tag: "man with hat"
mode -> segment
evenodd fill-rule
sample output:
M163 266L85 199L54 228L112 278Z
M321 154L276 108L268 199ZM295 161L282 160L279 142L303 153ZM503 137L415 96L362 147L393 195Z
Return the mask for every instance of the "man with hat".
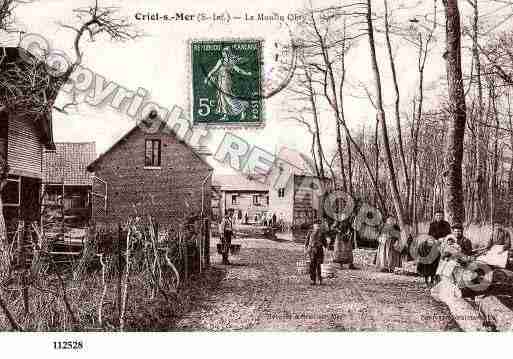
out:
M219 230L221 238L222 250L222 264L226 265L230 264L228 259L229 257L229 253L231 245L231 241L233 237L233 222L231 216L231 210L226 210L225 215L219 226Z

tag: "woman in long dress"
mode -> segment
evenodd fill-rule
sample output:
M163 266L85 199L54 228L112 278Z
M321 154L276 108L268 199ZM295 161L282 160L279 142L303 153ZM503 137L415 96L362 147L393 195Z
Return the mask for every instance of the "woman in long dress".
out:
M389 218L382 231L378 239L379 244L376 256L375 263L378 270L385 272L393 272L396 267L401 267L401 253L398 247L399 245L399 239L400 229L395 220L396 219Z
M333 246L333 262L339 263L342 269L344 264L348 264L350 269L355 269L353 262L353 233L350 221L351 220L347 219L337 223L334 230L335 234L331 241L330 246Z
M246 71L240 68L237 64L241 62L241 59L233 53L230 47L225 47L222 51L222 57L217 62L215 66L209 72L204 81L206 85L210 82L215 84L217 91L217 100L216 113L223 115L222 119L226 119L226 116L234 116L241 115L241 120L244 120L245 115L245 111L249 104L249 102L235 97L232 91L232 73L235 72L245 76L251 76L251 72ZM217 73L217 77L215 80L212 76Z

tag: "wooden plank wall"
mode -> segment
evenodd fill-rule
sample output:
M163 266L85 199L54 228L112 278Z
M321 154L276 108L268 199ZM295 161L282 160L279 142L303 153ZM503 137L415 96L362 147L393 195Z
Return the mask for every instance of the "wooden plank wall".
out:
M12 116L9 118L8 139L8 163L11 170L10 174L36 178L42 178L42 146L35 124L29 120L23 120Z

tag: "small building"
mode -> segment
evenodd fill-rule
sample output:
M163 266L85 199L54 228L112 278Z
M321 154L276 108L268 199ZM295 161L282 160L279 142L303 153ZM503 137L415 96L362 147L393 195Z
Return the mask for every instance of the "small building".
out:
M220 198L217 206L221 215L227 210L232 210L236 218L241 221L247 213L250 222L254 222L255 216L259 218L268 213L269 207L269 188L265 181L264 177L262 181L255 177L238 175L216 175L213 180L213 184L217 189L220 194Z
M40 111L34 110L34 117L20 116L7 104L2 102L13 100L12 96L5 87L0 87L0 154L3 163L7 163L9 170L7 177L4 182L2 192L3 212L8 231L13 231L18 220L29 222L40 220L40 195L42 179L42 160L43 150L50 150L54 149L52 128L51 104L57 93L51 92L46 93L49 108ZM20 55L20 49L14 47L0 48L2 59L0 66L0 78L9 71L31 71L31 65L24 62ZM49 76L50 81L55 80ZM24 93L21 97L29 95Z
M90 198L92 186L92 174L87 171L87 167L96 157L95 142L90 142L76 143L67 142L63 143L55 143L55 150L45 150L43 154L43 177L42 200L43 212L49 213L60 210L69 217L76 218L78 226L83 226L87 224L91 214L91 203Z
M280 152L270 171L267 176L267 180L269 193L269 211L276 213L278 220L282 220L286 227L292 226L297 227L305 224L309 224L322 213L323 196L331 181L327 178L320 178L313 172L308 163L302 154L296 151L283 147Z
M92 217L95 222L114 223L125 223L129 217L143 217L150 216L160 224L178 224L188 217L199 215L205 217L211 217L211 182L212 168L201 155L186 143L179 139L169 127L153 113L140 126L136 125L86 168L95 174L93 181L93 204Z

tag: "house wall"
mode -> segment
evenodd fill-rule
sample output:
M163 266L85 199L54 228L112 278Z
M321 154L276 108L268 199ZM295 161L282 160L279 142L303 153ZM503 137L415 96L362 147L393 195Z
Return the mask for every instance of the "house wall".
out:
M40 179L42 176L42 153L43 147L34 122L26 119L25 120L10 116L8 124L8 140L7 144L8 154L8 163L10 167L10 174Z
M278 167L273 167L269 176L269 212L276 214L278 220L282 220L286 226L291 226L293 219L294 187L294 183L293 176L286 177L282 175ZM279 188L285 188L284 197L279 197L278 192Z
M295 176L294 183L295 181L295 186L293 206L293 225L310 224L321 212L322 199L320 195L321 181L319 178L310 176Z
M270 199L269 211L276 214L278 219L282 218L286 226L299 225L306 223L311 223L312 220L321 213L322 199L321 190L321 180L313 176L289 175L289 177L284 176L278 167L273 167L269 177L270 183L269 195ZM284 197L278 197L278 188L285 188L285 193ZM324 186L328 186L329 182L325 181Z
M266 198L268 195L268 191L223 191L223 214L225 209L231 209L235 210L235 215L239 209L242 213L242 217L247 212L249 217L252 219L255 215L263 212L267 212L269 208ZM255 205L253 202L253 196L255 195L259 196L259 205ZM232 197L233 195L237 196L237 203L235 204L232 203Z
M162 224L175 224L189 215L201 213L202 199L202 186L204 179L210 174L210 167L203 162L188 146L182 143L173 135L169 135L159 131L154 134L146 133L137 128L101 158L95 165L94 170L96 176L107 182L107 212L93 210L93 219L99 222L124 222L131 216L143 216L150 215ZM161 139L161 167L157 169L148 169L144 167L145 153L145 139ZM204 185L205 195L203 205L205 217L211 215L211 175Z

